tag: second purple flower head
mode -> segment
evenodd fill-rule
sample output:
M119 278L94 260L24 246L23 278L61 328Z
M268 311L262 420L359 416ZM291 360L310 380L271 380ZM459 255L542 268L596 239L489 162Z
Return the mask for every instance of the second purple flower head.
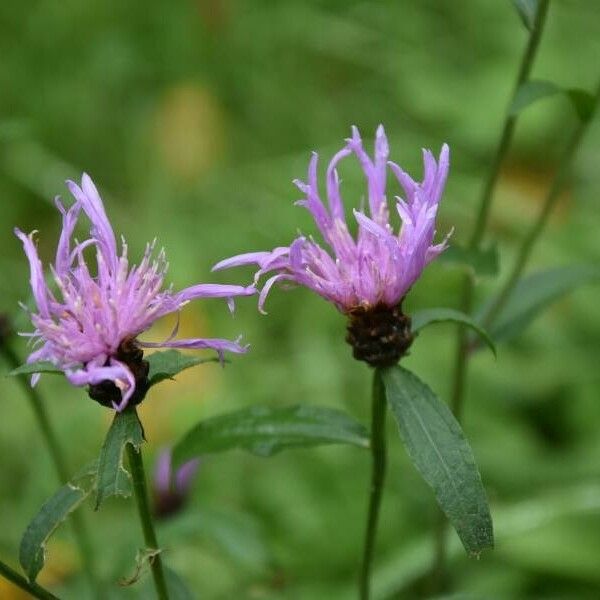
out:
M269 252L255 252L239 255L219 262L213 270L248 264L259 265L255 280L268 273L274 273L266 280L259 297L259 310L263 311L264 302L272 286L279 281L288 281L307 287L334 304L343 313L349 316L347 341L354 347L354 357L373 366L385 366L393 364L406 352L412 341L409 318L401 310L402 300L428 264L447 247L447 238L440 243L434 244L436 214L443 192L449 168L449 147L444 143L438 161L429 150L423 150L424 174L422 182L415 182L399 165L388 161L389 147L384 130L381 125L376 132L374 158L370 157L365 150L357 128L352 127L352 137L346 140L346 145L333 157L326 170L325 183L327 206L321 200L317 173L318 155L314 153L309 165L307 181L294 181L305 197L297 203L309 210L328 249L324 248L311 237L300 236L288 247L279 247ZM356 237L350 233L342 200L337 165L344 158L352 154L357 158L365 177L367 186L368 212L354 209L353 214L358 226ZM404 197L396 196L394 204L402 222L399 232L395 232L391 224L386 189L388 166L402 188Z

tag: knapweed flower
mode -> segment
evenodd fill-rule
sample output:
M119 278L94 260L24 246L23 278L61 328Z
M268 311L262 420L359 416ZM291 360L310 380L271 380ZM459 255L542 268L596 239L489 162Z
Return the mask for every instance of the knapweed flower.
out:
M354 356L374 366L393 365L406 351L411 344L410 319L401 312L402 300L428 264L447 247L447 239L434 245L436 212L443 192L449 166L449 148L444 144L437 162L430 151L424 149L424 177L421 183L416 182L396 164L388 161L389 149L384 129L381 125L376 132L374 159L365 152L357 127L352 127L352 137L346 140L346 145L333 157L326 170L325 187L328 205L322 202L318 186L317 168L318 156L314 153L309 165L307 182L294 181L305 197L297 202L309 210L328 249L324 248L311 237L300 236L288 247L279 247L270 252L253 252L226 259L215 265L214 270L249 264L257 264L256 282L265 273L274 273L265 283L259 296L259 310L263 311L264 302L274 283L287 281L307 287L332 303L350 319L347 339L354 349ZM357 158L366 179L368 206L368 214L363 210L353 210L358 229L354 237L349 230L340 191L340 181L336 167L341 160L350 155ZM391 225L386 189L388 166L403 190L403 198L396 196L394 204L402 223L397 233Z
M231 304L234 296L253 294L254 288L234 285L198 284L175 293L170 286L163 290L163 281L168 267L163 249L153 258L155 242L148 244L139 264L129 267L127 243L122 238L120 255L114 233L97 190L89 176L84 173L81 186L68 180L67 185L75 201L67 210L57 197L56 205L62 216L62 227L54 264L49 267L58 293L54 293L45 281L44 272L33 239L35 231L28 235L15 228L15 233L22 242L30 265L31 286L37 309L30 314L35 331L29 334L36 349L28 357L28 364L45 359L63 370L68 380L76 386L88 386L89 395L102 404L120 411L143 400L148 386L148 363L143 360L143 347L156 348L215 349L221 357L224 351L242 353L247 349L237 341L198 338L174 340L176 330L168 340L157 343L144 342L136 338L161 317L178 311L191 300L198 298L226 297ZM82 209L91 223L90 237L81 242L71 240ZM92 272L84 254L87 248L95 249L96 263ZM34 386L39 377L38 373L31 379Z
M184 463L173 475L172 468L172 459L170 449L165 449L159 453L155 468L153 481L154 513L157 518L166 518L172 516L181 510L187 501L195 477L200 465L200 459L193 459Z

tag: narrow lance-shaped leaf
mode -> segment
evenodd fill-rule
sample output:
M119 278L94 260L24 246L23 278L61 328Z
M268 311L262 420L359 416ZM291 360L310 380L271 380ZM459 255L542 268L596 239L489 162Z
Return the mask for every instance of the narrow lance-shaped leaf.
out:
M26 529L21 540L19 555L20 564L30 581L34 582L45 563L45 547L48 540L53 533L67 518L92 492L97 465L96 460L73 478L72 481L63 486L50 498L45 502L38 513L32 520Z
M102 446L98 464L96 510L107 497L117 495L126 497L131 495L131 478L123 463L124 454L126 445L130 444L139 449L144 440L143 431L140 421L135 410L130 409L116 414Z
M585 90L574 88L563 88L552 82L543 80L531 80L523 83L518 89L509 110L510 116L515 116L528 107L539 100L561 94L568 99L580 120L584 122L590 119L594 111L595 101L594 96Z
M149 373L148 377L150 387L167 379L171 379L180 372L194 366L209 362L218 362L218 358L200 358L186 355L174 349L170 349L165 351L155 352L147 357L147 361L149 364Z
M506 341L521 333L529 323L550 304L581 285L600 281L600 267L591 265L576 265L567 267L561 267L535 273L520 280L514 289L508 300L492 323L490 333L496 341ZM485 315L489 306L493 304L494 298L480 310L480 315Z
M204 454L226 451L235 448L242 448L261 456L268 456L285 449L329 444L342 443L368 448L369 438L367 431L362 425L343 412L330 408L307 405L298 405L289 407L254 406L208 419L197 424L173 449L173 464L180 464L186 460Z
M445 403L440 400L427 385L406 369L398 366L381 370L388 402L399 428L400 436L414 465L428 484L433 488L438 503L456 530L465 548L470 555L479 555L482 550L493 546L493 526L486 496L473 454L458 423Z
M412 317L412 329L415 333L427 326L434 323L447 322L451 322L464 325L474 330L488 346L496 356L496 349L493 341L485 329L471 317L459 311L448 308L436 308L434 309L426 309L415 313Z
M13 376L22 375L29 375L37 373L64 375L63 371L57 367L52 363L48 361L38 361L33 363L24 364L11 371L9 375Z

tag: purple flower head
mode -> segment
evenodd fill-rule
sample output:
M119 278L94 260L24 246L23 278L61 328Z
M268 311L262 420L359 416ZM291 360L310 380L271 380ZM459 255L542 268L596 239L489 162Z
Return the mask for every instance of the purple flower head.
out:
M324 248L311 238L300 236L288 247L279 247L270 252L254 252L233 257L219 262L213 270L248 264L258 264L256 279L269 272L275 273L266 282L259 297L259 308L262 312L267 294L276 281L289 281L308 287L332 303L343 313L349 313L356 309L383 305L391 307L398 305L427 265L447 247L447 240L434 245L436 215L449 168L449 147L444 145L437 163L430 151L424 149L424 179L420 184L416 182L396 164L388 161L389 148L384 129L380 126L376 134L374 160L365 151L357 127L352 127L352 137L346 140L346 145L332 159L327 168L325 184L328 206L321 199L317 179L317 154L313 154L309 167L307 182L294 181L305 197L296 203L309 209L328 249ZM367 182L368 212L354 209L353 213L358 225L357 235L353 237L349 231L341 195L337 164L348 155L355 155L362 169ZM387 169L388 165L402 187L404 198L395 196L395 207L402 221L399 231L395 233L391 225L386 190Z
M200 459L193 459L183 464L173 476L171 451L167 448L160 452L156 463L153 482L154 504L154 511L156 516L162 518L171 516L180 510L187 500L192 485L200 465Z
M258 265L255 281L265 274L272 273L265 283L259 296L259 310L263 313L264 301L275 282L286 281L305 286L332 303L352 320L358 315L360 320L358 338L349 325L349 341L355 348L355 356L374 365L390 364L406 351L412 340L409 321L398 309L404 297L427 265L447 247L447 239L434 245L436 212L443 192L449 166L449 147L444 143L437 163L430 150L423 150L424 173L423 182L416 182L396 164L388 161L389 149L384 129L381 125L376 132L373 160L365 150L357 128L352 127L352 136L330 162L325 173L326 204L322 201L317 179L318 156L314 152L309 165L307 181L294 181L304 197L296 203L309 210L326 246L320 245L311 237L299 236L287 247L279 247L270 252L256 252L239 255L219 262L213 270L248 264ZM367 186L368 210L352 210L357 224L357 235L350 234L342 200L337 165L343 159L352 155L357 159L365 177ZM364 341L364 331L377 330L377 344L396 331L389 323L391 318L404 333L403 348L399 349L399 340L393 341L394 351L383 359L372 347L373 339ZM391 224L386 189L388 166L403 190L402 197L396 195L394 204L402 222L399 231L395 232ZM367 345L356 354L357 344Z
M30 314L35 331L29 334L36 348L28 358L28 363L46 359L63 370L69 381L76 386L89 386L90 395L98 401L119 411L142 400L147 388L148 363L142 360L142 347L197 348L212 348L222 356L224 351L243 353L247 348L234 341L219 339L196 339L174 340L176 329L167 341L156 343L142 342L136 338L161 317L178 311L191 300L198 298L226 297L232 306L233 296L253 294L254 288L233 285L199 284L175 293L170 286L163 290L163 282L168 266L163 249L155 255L155 242L148 244L139 264L129 267L127 243L122 238L120 255L114 233L97 190L89 176L84 174L80 186L70 180L67 184L75 202L67 210L57 197L56 205L62 216L62 230L59 240L54 264L49 267L58 293L53 292L46 283L42 266L33 239L34 231L28 236L16 229L30 264L31 286L37 309ZM90 237L81 242L71 240L82 209L91 223ZM96 264L92 272L84 256L86 248L95 248ZM39 378L38 373L31 378L33 386Z

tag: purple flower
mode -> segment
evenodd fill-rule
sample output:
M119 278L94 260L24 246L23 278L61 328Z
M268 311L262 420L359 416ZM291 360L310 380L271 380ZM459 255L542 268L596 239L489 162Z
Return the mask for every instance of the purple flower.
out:
M396 164L388 161L389 148L384 130L381 125L376 132L374 160L365 151L357 127L352 127L352 137L346 140L346 145L333 157L326 170L325 185L328 207L321 199L317 181L318 155L314 153L309 165L307 182L294 181L305 197L296 203L309 210L328 249L324 248L311 237L300 236L288 247L279 247L270 252L256 252L239 255L219 262L213 270L248 264L258 264L255 282L264 274L273 273L266 281L259 296L259 310L263 313L264 301L275 282L286 281L307 287L335 305L341 312L353 317L359 314L388 313L399 306L410 288L420 276L424 268L447 247L447 239L434 245L435 220L449 168L449 147L444 144L437 162L430 151L423 150L424 176L422 183L416 182ZM353 209L358 228L356 236L350 234L340 191L340 181L336 167L341 160L351 154L357 158L366 179L368 204L368 211ZM386 187L388 165L403 190L403 198L396 196L394 205L403 223L397 233L391 226ZM369 327L379 327L380 318L369 320ZM362 358L373 365L383 363Z
M81 187L70 181L66 183L76 202L67 210L57 197L56 204L63 221L54 264L49 267L58 292L54 293L46 283L42 266L33 239L34 231L28 236L15 228L30 263L31 285L37 309L30 316L36 331L28 334L38 348L27 357L29 363L47 359L64 371L69 381L76 386L89 386L90 395L98 401L119 411L142 400L147 388L148 363L142 360L142 347L215 349L221 357L224 351L242 353L248 349L237 342L221 339L196 339L174 340L176 329L167 341L156 343L142 342L136 338L161 317L178 311L191 300L198 298L226 297L232 308L233 296L254 294L254 288L233 285L199 284L175 293L170 286L163 290L163 281L168 267L163 249L154 258L155 242L149 243L139 264L129 267L127 243L122 238L120 255L114 233L97 190L89 176L83 174ZM90 238L72 245L71 240L82 209L91 223ZM91 273L83 253L90 247L95 248L96 264ZM40 379L38 373L32 377L32 386Z
M200 459L193 459L185 463L178 469L173 478L171 450L165 449L159 453L155 467L153 483L154 505L155 515L160 518L171 516L180 510L186 502L194 479L200 465Z
M285 280L306 286L336 305L339 310L346 313L356 308L379 305L394 306L399 303L427 265L448 246L446 240L434 246L435 219L449 167L449 148L444 145L437 163L430 151L423 151L425 171L423 183L417 183L396 164L388 161L388 141L381 125L376 133L374 161L365 152L357 127L352 127L352 136L331 161L326 172L327 209L320 198L317 181L317 167L318 155L314 153L308 169L308 182L294 181L305 196L298 204L308 209L330 251L325 250L311 238L299 237L288 247L279 247L270 252L257 252L239 255L219 262L212 270L247 264L258 264L257 279L265 273L276 272L266 281L259 298L259 307L262 311L267 294L275 282ZM356 156L365 175L367 184L369 213L354 209L353 213L358 225L357 237L350 235L340 192L340 182L336 168L341 159L352 154ZM400 231L396 234L391 226L386 193L387 164L404 190L404 199L396 196L396 209L402 221Z

